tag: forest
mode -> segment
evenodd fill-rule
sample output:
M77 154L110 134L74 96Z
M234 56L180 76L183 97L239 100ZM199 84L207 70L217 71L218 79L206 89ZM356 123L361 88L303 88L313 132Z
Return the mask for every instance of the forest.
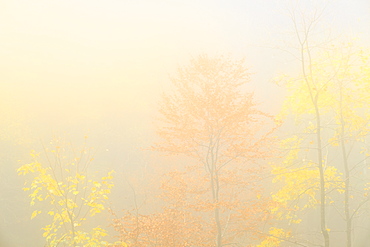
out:
M73 2L51 4L47 1L33 5L16 1L3 7L0 23L14 18L15 23L4 25L3 55L0 106L0 196L0 246L91 247L286 247L295 246L316 247L367 247L370 241L370 66L369 33L353 30L353 36L335 14L330 20L330 10L340 11L331 1L306 1L274 2L270 8L281 7L283 32L276 34L283 42L268 40L267 44L249 47L249 54L229 39L210 44L212 40L227 34L226 27L209 22L226 11L222 6L231 8L227 19L234 15L232 4L253 5L252 1L230 3L206 10L211 2L201 5L191 2L184 4L179 1L144 1L138 5L116 2L106 10L105 3L94 2L86 9ZM178 8L185 13L193 13L193 6L199 6L201 16L208 14L210 19L205 28L213 32L200 34L203 19L193 19L194 23L179 30L175 26L157 27L178 19L173 11ZM183 38L194 27L194 44L173 46L174 40ZM121 28L131 30L136 36L127 42L130 32L119 38L113 35ZM358 5L370 24L370 4ZM127 19L121 20L119 7L127 8ZM68 20L64 12L68 10L74 19ZM168 7L165 17L156 15ZM148 14L146 21L137 13ZM104 18L112 22L101 23ZM124 24L129 20L137 24ZM109 26L118 20L123 22ZM168 43L160 43L168 37ZM256 55L262 60L253 60ZM204 42L204 46L193 46ZM235 23L243 22L236 18Z

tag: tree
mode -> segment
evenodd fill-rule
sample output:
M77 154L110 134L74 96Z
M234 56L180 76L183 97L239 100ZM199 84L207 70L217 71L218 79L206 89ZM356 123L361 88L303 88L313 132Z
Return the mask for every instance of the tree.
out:
M364 204L370 200L366 193L362 192L368 189L369 178L362 175L364 169L368 169L365 162L368 158L366 139L370 130L368 126L370 114L367 108L370 96L367 91L362 89L369 87L367 73L362 69L368 66L368 59L363 50L355 47L352 42L343 44L339 47L333 46L331 50L326 54L325 60L330 63L322 68L322 74L327 76L334 73L331 91L333 95L333 107L336 123L335 132L333 136L329 141L332 146L338 146L340 149L344 176L343 180L344 184L343 192L344 196L343 211L345 224L346 242L346 247L351 247L353 243L352 237L355 227L353 221ZM360 194L357 190L361 190ZM358 156L362 157L359 160Z
M330 243L330 237L327 216L327 211L329 206L340 212L337 216L343 216L345 234L347 247L352 246L353 220L359 210L368 200L363 194L363 190L366 186L366 179L362 178L359 183L353 184L354 178L363 168L364 159L358 160L359 150L364 149L363 142L368 130L369 114L365 106L368 102L369 95L364 96L364 84L366 76L363 69L367 67L366 57L361 49L354 48L352 44L343 43L336 45L332 42L316 46L313 41L314 33L322 13L314 11L311 19L301 13L301 19L297 18L297 12L291 12L291 16L294 26L295 35L298 41L299 60L301 74L297 77L284 79L288 93L282 115L295 117L295 126L299 126L299 133L294 133L281 144L288 150L283 166L277 166L274 172L277 176L276 180L283 182L283 186L273 197L285 206L290 205L288 214L283 215L293 222L301 222L296 212L318 205L320 209L320 231L322 235L324 246L328 247ZM343 198L333 192L343 193ZM362 191L360 200L358 190ZM357 197L358 202L350 200Z
M127 243L131 247L145 247L168 246L178 247L197 246L201 247L209 246L209 232L207 235L207 223L198 216L193 215L191 211L187 210L186 205L186 190L187 184L183 177L184 173L172 172L166 176L166 179L162 185L163 193L162 197L166 197L168 204L164 205L161 209L151 213L144 214L135 212L135 210L123 210L123 217L119 217L114 213L115 218L113 221L113 225L119 234L119 238Z
M71 145L66 145L56 139L55 143L56 147L52 150L45 149L45 155L46 159L45 163L40 161L40 156L33 151L31 154L33 162L21 166L18 170L18 175L31 175L32 181L29 186L24 188L24 191L30 191L29 197L31 198L30 205L42 204L51 219L51 223L42 228L44 231L43 236L46 240L48 246L100 246L109 243L101 240L108 233L99 226L93 227L87 232L88 227L92 224L89 219L104 210L109 195L113 186L112 179L113 170L99 180L88 179L88 167L93 159L90 149L83 148L77 155ZM42 212L42 208L32 213L31 220Z
M312 77L316 82L317 91L320 95L318 103L322 118L326 122L322 126L322 150L326 154L323 158L324 163L325 199L326 206L331 205L342 212L338 215L343 217L346 240L346 246L350 247L353 243L352 238L355 227L352 222L361 208L369 199L363 190L367 188L368 178L362 174L366 164L368 149L366 141L369 131L368 125L370 116L367 107L369 95L366 95L366 75L361 68L365 68L367 62L361 49L354 48L352 44L343 44L338 46L332 45L330 49L318 54L312 62ZM317 146L311 136L317 134L317 127L312 122L312 116L316 117L314 111L309 107L310 101L304 100L310 97L305 89L306 82L295 78L286 81L286 85L290 92L285 109L294 115L303 129L300 135L296 134L283 142L282 147L288 150L283 166L277 166L275 170L276 180L284 181L284 186L274 195L275 199L282 202L296 201L300 198L309 197L304 204L305 208L314 206L318 203L315 192L321 187L317 183L318 174L312 170L317 163L312 157L312 152L316 152ZM329 194L333 191L343 193L343 197L331 198ZM284 215L286 216L293 214L293 212ZM328 163L331 158L332 163Z
M164 175L164 179L161 183L161 187L162 193L160 197L167 203L165 205L161 202L149 205L150 209L144 210L145 202L140 203L134 198L135 203L133 209L123 209L123 216L119 217L117 212L110 210L114 217L113 221L113 225L118 234L119 239L125 242L131 247L171 246L177 247L198 246L208 246L209 242L205 241L207 231L205 229L207 224L198 216L193 215L186 207L186 191L187 183L185 180L184 173L174 171ZM132 186L134 197L136 197L136 193Z
M287 83L290 93L286 100L284 110L293 114L298 119L306 115L310 115L313 117L304 130L306 136L303 138L302 136L298 137L298 146L302 148L302 144L307 145L302 139L308 139L315 135L315 139L309 140L308 145L314 144L315 159L304 159L300 164L304 167L297 170L302 172L302 169L311 169L316 167L318 171L319 186L318 189L319 198L318 202L320 209L320 229L323 239L325 247L329 247L330 241L329 230L327 226L327 214L326 203L327 199L326 195L329 184L326 178L326 167L323 140L324 136L322 132L324 127L323 120L323 112L328 105L328 99L332 98L326 89L327 85L330 81L323 80L315 71L315 64L313 60L315 44L312 40L321 16L322 12L314 10L311 16L305 16L302 12L295 9L289 13L294 27L294 33L295 37L298 42L298 59L300 63L300 69L301 73L300 77L288 81ZM292 170L286 177L292 176ZM307 194L308 190L303 190L303 194ZM286 158L291 159L290 154Z
M253 94L244 92L246 83L250 82L250 74L244 64L244 60L234 60L224 57L216 57L212 58L206 55L201 55L193 59L188 67L179 68L176 76L171 78L175 91L171 94L164 94L160 107L161 121L162 125L158 127L158 135L162 140L155 145L154 149L170 155L181 155L190 159L191 165L187 166L186 171L193 174L199 184L205 180L205 184L198 186L197 196L189 199L196 199L195 203L190 202L188 207L197 208L198 212L208 213L212 212L213 223L212 224L214 236L215 246L220 247L232 242L242 233L231 230L233 225L231 221L236 222L241 216L240 205L253 205L253 201L262 200L258 195L261 191L261 187L256 186L259 174L264 168L258 163L274 155L271 149L274 140L271 134L274 130L275 124L271 116L259 110L253 99ZM254 221L251 214L249 220ZM248 225L246 220L243 225Z

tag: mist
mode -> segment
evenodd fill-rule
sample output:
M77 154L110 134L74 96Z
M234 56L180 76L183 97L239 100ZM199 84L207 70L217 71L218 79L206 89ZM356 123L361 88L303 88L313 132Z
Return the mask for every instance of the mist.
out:
M368 124L369 84L370 4L366 1L238 1L182 1L178 0L134 1L25 1L0 1L0 196L0 246L228 246L330 246L347 246L368 246L370 229L369 218ZM32 204L32 192L41 187L46 194ZM304 193L298 196L290 186L293 182ZM314 32L301 31L312 22ZM300 40L305 35L313 42L308 45ZM88 215L83 218L76 213L80 209ZM322 12L316 22L310 17ZM47 179L41 175L55 170ZM318 100L309 100L309 94L317 96ZM59 209L62 221L55 219ZM322 134L318 146L317 132ZM300 149L299 153L290 153L294 149ZM307 76L305 69L314 71ZM301 169L314 172L300 173ZM292 22L292 12L297 19ZM322 156L315 151L321 149Z

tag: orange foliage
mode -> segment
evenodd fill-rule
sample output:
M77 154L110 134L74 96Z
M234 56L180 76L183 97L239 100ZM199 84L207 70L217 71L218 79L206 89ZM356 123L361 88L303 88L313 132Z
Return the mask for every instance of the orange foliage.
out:
M274 139L271 135L276 127L272 117L258 110L253 100L253 94L243 92L244 86L251 79L242 59L234 61L225 57L213 58L204 55L193 59L188 67L179 69L177 76L171 79L176 90L171 94L164 95L160 108L162 125L157 129L161 141L152 148L169 155L178 155L191 161L186 165L177 167L165 175L162 185L162 198L167 204L160 213L145 215L137 215L127 212L123 218L115 221L115 226L124 242L130 241L133 246L224 246L233 244L250 245L260 232L259 229L269 217L270 201L262 196L263 192L259 183L264 167L260 164L274 155L271 149Z
M157 130L162 142L156 144L155 149L170 154L184 154L195 158L203 164L213 158L217 156L217 160L212 160L216 167L220 168L231 161L258 159L264 158L268 155L267 151L271 140L267 137L271 134L271 121L272 117L257 109L251 93L243 93L242 88L250 79L243 60L233 61L226 58L209 58L205 56L201 56L192 61L191 65L187 68L180 68L177 77L172 79L176 91L172 94L164 95L160 107L161 118L163 125Z
M167 246L169 247L204 246L208 246L204 240L204 234L203 225L198 217L193 216L188 212L171 207L165 207L161 213L155 213L147 215L136 215L130 211L126 211L124 216L122 218L114 220L114 227L119 233L119 238L127 243L131 247Z

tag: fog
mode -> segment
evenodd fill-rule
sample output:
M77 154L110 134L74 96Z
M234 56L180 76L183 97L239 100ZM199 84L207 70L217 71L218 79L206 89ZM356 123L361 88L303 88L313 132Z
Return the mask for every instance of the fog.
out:
M187 150L169 156L172 151L162 152L156 145L164 140L157 132L163 128L160 110L164 95L175 95L176 88L170 79L178 77L178 68L188 68L199 56L224 57L236 60L245 59L244 65L250 74L250 80L239 92L252 93L258 109L270 115L279 115L289 94L287 89L275 79L284 74L298 77L301 73L300 52L289 11L301 11L299 16L310 15L315 8L324 10L319 22L321 29L314 36L318 44L323 40L336 44L351 41L366 52L370 43L370 3L366 0L344 1L283 1L273 0L251 1L242 0L216 1L145 0L141 1L114 0L102 1L25 1L0 1L0 220L0 246L126 246L109 244L119 240L131 246L224 246L233 244L240 246L323 246L320 224L319 206L310 208L302 214L304 219L301 225L292 227L286 219L281 223L278 218L258 211L278 190L277 185L284 187L283 179L273 185L274 174L272 167L282 163L286 154L276 150L280 144L266 142L271 154L277 152L276 157L264 156L252 161L251 169L263 164L263 172L239 178L244 181L250 180L245 188L238 184L237 191L230 185L221 186L227 202L238 199L243 206L233 208L216 200L207 199L189 196L189 205L198 199L215 205L206 210L206 203L180 210L191 221L199 220L199 233L207 232L204 242L166 242L150 243L133 237L127 232L120 232L112 226L114 217L120 218L130 211L133 216L146 215L173 228L176 215L167 223L161 214L169 208L177 210L166 191L172 188L175 194L180 192L174 188L186 180L191 191L210 189L205 184L213 179L200 172L186 170L188 165L197 164ZM54 208L48 200L38 201L30 207L30 191L21 190L32 182L32 175L22 176L16 171L23 165L34 162L30 154L34 149L41 164L48 166L47 154L54 157L50 151L60 146L64 151L58 155L72 161L81 150L89 166L87 174L96 181L114 169L113 187L101 213L88 219L82 230L88 232L95 227L100 227L108 232L103 242L90 243L66 242L60 241L59 245L43 236L45 226L52 223L52 217L46 213ZM274 140L287 138L304 129L300 127L293 128L293 114L280 127L273 121L253 130L259 138L270 128L276 128L272 134ZM328 225L344 225L331 232L331 246L346 246L344 221L339 220L338 208L329 210ZM369 224L350 233L355 236L351 246L368 246ZM211 213L222 204L224 240L214 238L219 230ZM366 145L351 144L353 152L349 157L354 163L367 162L355 154L366 147L367 131L362 140ZM340 151L334 148L325 150L330 164L335 163ZM178 233L196 241L197 235L181 224ZM243 214L232 225L231 234L226 234L231 212ZM356 193L351 210L355 211L357 204L369 208L368 199L357 198ZM360 182L357 172L353 184L354 190L365 190L368 181ZM240 199L260 198L262 194L266 202L253 202L251 208ZM283 233L270 231L262 226L266 220L271 228L287 229ZM368 117L367 101L363 101L360 112ZM253 212L261 218L250 220L245 212ZM340 193L332 196L340 206L343 200ZM41 214L31 220L31 213L40 209ZM306 117L302 116L302 122L314 121L315 117ZM363 210L362 219L369 219L369 211ZM305 158L317 155L312 151L308 151ZM323 121L332 124L329 113ZM176 139L170 146L183 144ZM332 131L321 138L329 140ZM277 238L273 241L268 239L272 234ZM337 172L344 173L344 168L340 167ZM68 234L61 229L57 234ZM315 230L314 236L306 229ZM270 208L264 211L275 212ZM327 191L336 189L327 187ZM159 235L168 233L164 230Z

